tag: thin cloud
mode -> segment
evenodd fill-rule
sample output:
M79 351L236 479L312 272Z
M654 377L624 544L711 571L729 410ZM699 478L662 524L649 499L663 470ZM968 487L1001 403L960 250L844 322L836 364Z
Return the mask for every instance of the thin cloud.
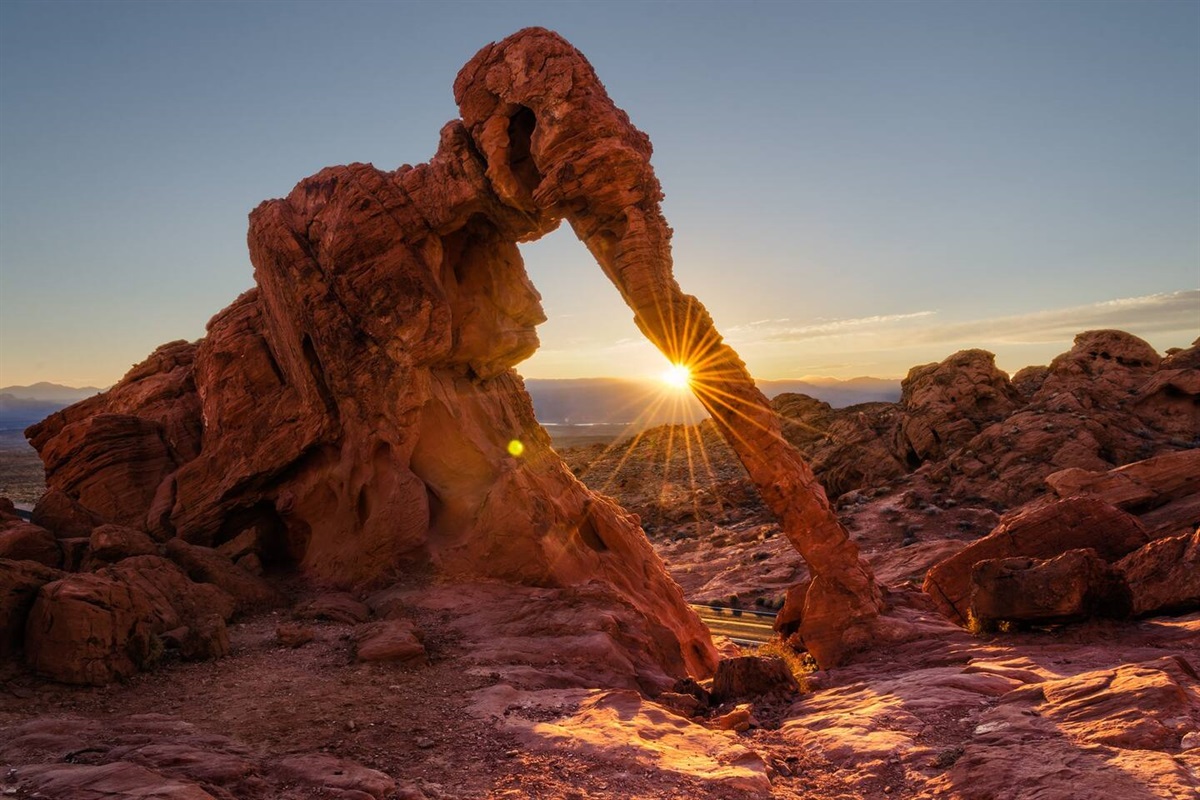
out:
M735 344L744 344L754 342L796 342L862 332L899 323L935 315L935 311L920 311L904 314L881 315L825 321L803 326L782 328L776 326L758 325L753 323L740 329L737 333L749 333L749 336L730 335L730 341Z
M900 346L967 343L977 346L1000 344L1041 344L1069 341L1080 332L1093 329L1122 329L1138 335L1194 331L1193 337L1200 334L1200 290L1181 291L1118 299L1080 306L966 321L936 321L937 312L927 310L902 314L882 315L817 322L809 325L784 327L777 324L751 324L732 329L728 338L733 346L777 345L827 339L842 339L860 349L864 347L890 349Z
M1119 329L1142 335L1180 331L1193 331L1200 335L1200 289L1112 300L1094 304L979 320L933 325L906 332L905 344L920 344L958 342L1021 344L1037 344L1068 341L1082 331L1096 329Z

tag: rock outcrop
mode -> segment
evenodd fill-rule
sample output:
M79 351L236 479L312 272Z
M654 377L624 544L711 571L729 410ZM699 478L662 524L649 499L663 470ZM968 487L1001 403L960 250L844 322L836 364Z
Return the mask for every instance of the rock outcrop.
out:
M974 563L971 573L970 619L983 629L993 630L999 622L1043 624L1083 620L1095 616L1122 617L1129 613L1130 603L1119 570L1098 556L1093 549L1073 549L1051 559L1014 558L991 559Z
M1200 369L1162 370L1163 361L1145 341L1122 331L1100 330L1078 334L1072 349L1054 359L1027 403L982 429L946 459L929 464L922 472L959 497L973 493L1010 508L1044 493L1044 478L1068 467L1099 472L1173 450L1183 450L1200 445Z
M972 591L972 571L978 562L1019 557L1038 559L1052 559L1070 550L1090 549L1106 563L1112 563L1146 544L1150 540L1138 518L1100 501L1090 498L1073 498L1050 505L1021 510L1004 519L994 531L929 570L923 588L947 617L962 625L969 620Z
M1144 615L1159 612L1179 612L1200 606L1200 527L1194 533L1157 540L1120 560L1116 566L1128 587L1133 615Z
M650 142L611 101L584 57L555 33L531 28L481 50L461 71L453 88L463 119L444 126L437 153L428 163L387 173L364 163L326 169L251 213L248 242L257 285L212 319L204 340L163 345L107 392L57 413L27 432L43 459L54 505L43 514L80 528L95 521L144 530L196 580L214 581L244 601L249 584L208 551L255 531L254 567L296 566L315 581L347 587L376 586L411 569L559 588L601 581L655 622L655 657L672 674L708 675L716 659L706 631L670 581L634 518L578 482L553 451L513 367L537 349L534 326L546 319L516 247L569 222L629 305L641 330L672 360L692 366L695 390L814 572L801 633L817 659L829 665L868 643L882 596L807 465L781 435L778 421L736 354L722 342L701 302L682 293L672 275L669 228L660 210L661 190L649 162Z
M914 367L902 383L901 406L906 412L899 426L897 448L909 464L916 464L938 459L962 446L987 425L1009 415L1019 405L1019 394L1005 373L996 368L993 354L980 350L966 350L955 354L940 363Z
M1120 617L1188 611L1200 605L1200 561L1200 449L1169 453L1102 473L1072 468L1049 475L1046 483L1059 498L1043 497L1009 513L989 535L974 542L929 569L923 587L943 613L961 625L973 620L987 628L998 622L1066 622L1094 616Z

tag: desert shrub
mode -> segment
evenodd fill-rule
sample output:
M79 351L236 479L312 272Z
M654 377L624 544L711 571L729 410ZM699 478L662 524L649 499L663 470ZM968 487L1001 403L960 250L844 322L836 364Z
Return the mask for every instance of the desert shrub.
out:
M807 693L809 689L808 674L816 670L816 664L808 653L799 653L777 636L758 647L755 654L764 657L777 657L783 661L795 679L802 692Z

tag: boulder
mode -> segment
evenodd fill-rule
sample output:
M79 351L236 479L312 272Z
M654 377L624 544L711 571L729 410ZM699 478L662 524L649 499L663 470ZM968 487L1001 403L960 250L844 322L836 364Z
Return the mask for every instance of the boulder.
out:
M72 572L87 571L89 567L93 566L90 559L90 537L70 537L57 539L63 555L63 562L62 567L65 571Z
M337 791L362 793L358 795L373 800L384 800L392 795L396 788L395 781L385 773L327 754L312 753L283 758L274 765L272 772L276 777L289 783L310 789L314 796L326 795Z
M183 659L192 661L209 660L225 657L232 651L225 620L219 614L209 614L193 619L190 625L164 632L161 637L165 646L176 648Z
M727 730L740 733L748 730L752 727L756 727L760 724L753 714L752 704L747 703L737 705L731 710L712 719L711 723L714 728L720 730Z
M166 555L181 567L193 581L215 585L229 594L235 601L239 611L283 605L285 600L268 582L236 565L226 556L210 548L190 544L179 539L172 539L166 545Z
M8 521L0 522L0 558L18 561L33 561L54 568L62 567L63 558L62 554L54 535L40 526L25 522L18 517L17 521Z
M804 599L808 590L808 582L800 582L789 588L785 595L785 600L773 623L773 628L785 638L799 630L804 608Z
M46 584L39 590L26 624L25 645L25 660L37 674L65 683L99 685L130 677L150 662L155 652L151 628L144 620L153 614L147 599L124 582L95 574L81 573Z
M1091 549L1068 550L1053 559L1015 558L991 559L978 562L972 567L969 618L986 630L994 629L998 622L1013 622L1040 624L1076 621L1095 616L1125 616L1129 611L1129 596L1119 573Z
M344 592L335 592L322 594L310 601L296 607L293 612L294 616L301 619L326 620L351 624L364 623L371 617L371 609L352 595Z
M216 549L236 563L241 559L251 555L258 556L261 551L261 541L263 537L258 527L252 526L247 528L233 538L219 545Z
M90 537L91 530L98 525L103 524L103 519L98 515L90 511L75 499L62 490L51 487L44 493L35 506L32 516L32 522L50 530L58 537L67 538Z
M60 579L65 575L58 570L49 568L37 562L0 559L0 657L8 656L20 648L24 638L26 621L38 592L46 584Z
M39 452L46 466L48 487L58 489L77 501L87 512L107 522L141 527L159 485L177 465L164 438L164 430L158 422L137 415L105 411L81 419L62 428L56 437L47 440L41 429L54 415L30 429L34 446L44 443Z
M1155 613L1180 613L1200 607L1200 528L1191 534L1156 540L1122 558L1115 565L1129 587L1133 615L1145 615Z
M155 632L191 625L193 621L215 614L223 620L231 620L237 607L236 598L215 584L191 581L179 566L165 558L155 555L130 557L100 570L96 574L120 580L129 585L148 600L147 605L153 610L145 618Z
M750 656L722 659L718 664L711 691L714 703L723 703L739 699L753 699L772 694L790 695L799 692L799 686L783 658Z
M1166 453L1107 471L1097 472L1074 468L1053 473L1046 478L1047 484L1059 498L1081 496L1093 497L1135 514L1140 514L1200 493L1200 448Z
M200 447L201 429L200 406L192 373L198 345L180 340L159 346L147 359L133 367L112 389L55 413L25 432L45 464L47 490L60 492L82 508L85 516L138 528L146 526L148 512L163 485L178 466L195 457ZM55 512L69 511L69 518L78 521L82 515L55 497ZM91 531L60 531L52 524L46 525L62 535L85 536Z
M972 568L980 561L1018 557L1051 559L1069 550L1092 549L1104 562L1111 563L1146 544L1148 537L1144 527L1136 517L1094 498L1076 497L1016 512L1004 518L992 532L930 569L922 587L944 614L959 624L966 624L970 605Z
M106 524L94 528L90 536L90 551L92 558L104 562L115 562L135 556L157 554L158 546L150 536L139 530L123 526Z
M411 621L403 619L388 619L360 626L354 632L356 658L361 661L388 661L424 663L426 656L426 652L415 626Z
M276 639L281 646L295 649L313 640L315 636L315 632L311 626L294 623L283 623L276 628Z

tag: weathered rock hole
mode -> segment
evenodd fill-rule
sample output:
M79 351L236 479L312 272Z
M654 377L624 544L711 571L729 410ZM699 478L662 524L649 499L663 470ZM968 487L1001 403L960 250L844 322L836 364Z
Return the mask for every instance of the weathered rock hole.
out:
M302 535L296 536L295 532L289 533L288 527L272 503L263 501L252 506L235 510L226 516L213 542L217 546L231 540L249 528L258 529L259 555L264 567L287 569L300 561L307 547L307 537Z
M510 169L523 190L531 195L540 184L543 178L531 154L533 133L536 127L536 117L531 109L521 106L510 119L508 128Z
M359 491L356 502L356 516L358 524L360 528L365 525L370 516L370 500L368 491L365 488Z
M607 552L609 548L600 535L592 516L588 514L578 530L581 539L588 547L597 552Z

